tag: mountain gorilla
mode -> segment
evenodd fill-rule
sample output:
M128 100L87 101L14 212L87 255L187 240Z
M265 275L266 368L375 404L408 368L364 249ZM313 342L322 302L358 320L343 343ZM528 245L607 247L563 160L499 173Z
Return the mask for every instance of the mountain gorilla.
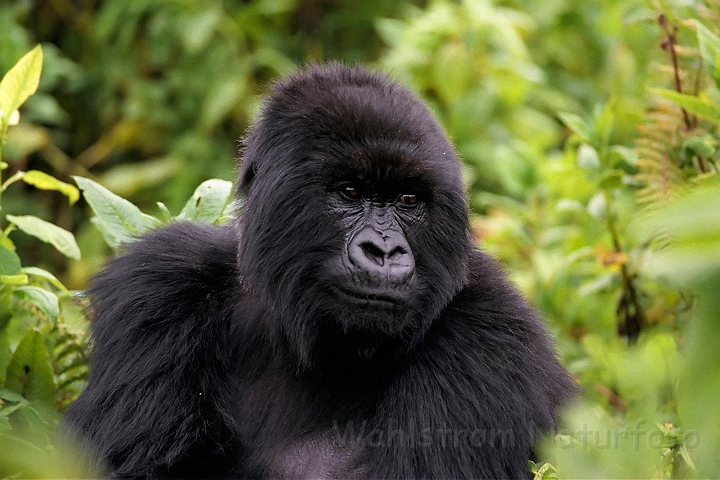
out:
M496 263L472 246L459 157L425 105L406 89L376 73L334 64L309 68L277 84L244 141L238 193L245 205L238 219L223 227L177 223L140 238L96 277L90 291L93 310L91 371L87 388L67 412L66 421L115 476L180 477L412 477L473 478L527 477L532 448L540 433L554 427L558 408L571 392L573 384L556 359L547 334L536 314L510 285Z

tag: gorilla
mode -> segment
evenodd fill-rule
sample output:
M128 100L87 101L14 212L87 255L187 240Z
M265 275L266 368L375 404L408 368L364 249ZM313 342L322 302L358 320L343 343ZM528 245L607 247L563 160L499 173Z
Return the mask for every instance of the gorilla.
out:
M87 387L66 413L65 424L115 477L351 478L528 478L528 463L539 435L555 427L559 407L570 397L575 385L557 360L549 337L534 311L506 279L497 263L473 246L459 159L445 134L426 106L413 94L384 75L358 67L334 64L311 66L276 84L242 143L237 194L243 205L237 217L222 227L179 222L136 239L94 279L89 292L93 312L91 366Z

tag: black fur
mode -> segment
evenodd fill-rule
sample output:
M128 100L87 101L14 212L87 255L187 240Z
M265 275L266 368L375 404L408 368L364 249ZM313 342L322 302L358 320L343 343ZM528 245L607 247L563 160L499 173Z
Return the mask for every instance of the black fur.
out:
M440 127L417 97L381 75L339 65L309 68L277 85L244 142L238 193L246 202L240 219L222 228L181 223L154 232L133 243L96 278L90 291L93 309L91 373L88 385L65 419L117 476L236 477L358 477L515 478L528 476L527 462L538 434L554 427L558 408L572 391L572 382L557 361L546 332L535 313L506 280L497 263L472 247L458 158ZM413 275L386 284L349 264L343 254L356 230L385 214L386 208L414 261ZM345 301L333 288L344 281L364 292L381 286L393 301L373 303L374 295L358 293L365 305ZM348 182L362 187L365 197L356 203L341 195ZM393 200L408 192L418 197L418 204L407 208Z

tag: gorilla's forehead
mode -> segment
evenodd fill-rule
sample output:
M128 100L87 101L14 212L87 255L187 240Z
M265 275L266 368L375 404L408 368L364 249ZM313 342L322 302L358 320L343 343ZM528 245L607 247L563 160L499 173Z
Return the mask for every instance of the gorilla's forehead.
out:
M345 180L363 184L367 187L375 187L390 191L397 189L403 190L408 188L433 190L438 188L438 183L444 181L456 182L458 179L451 162L444 168L440 168L443 162L435 159L433 154L421 148L418 144L395 140L387 140L366 138L356 143L338 144L329 154L321 153L319 158L311 159L311 162L318 166L322 181L329 182Z

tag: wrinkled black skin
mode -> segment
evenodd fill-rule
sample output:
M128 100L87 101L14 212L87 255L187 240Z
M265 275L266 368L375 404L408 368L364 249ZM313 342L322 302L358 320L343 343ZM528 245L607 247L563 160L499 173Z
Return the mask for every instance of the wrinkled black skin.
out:
M547 332L492 259L472 247L459 160L439 125L415 95L379 74L340 65L309 68L278 84L244 141L238 195L246 201L239 219L223 227L177 223L136 240L95 278L90 291L93 310L91 372L87 388L66 414L65 421L115 475L138 477L355 477L516 478L529 476L527 463L538 435L554 427L559 408L572 392L572 382L555 357ZM398 268L362 242L382 242L382 235L403 246ZM415 205L403 204L402 195L415 195ZM348 185L361 194L350 199Z

